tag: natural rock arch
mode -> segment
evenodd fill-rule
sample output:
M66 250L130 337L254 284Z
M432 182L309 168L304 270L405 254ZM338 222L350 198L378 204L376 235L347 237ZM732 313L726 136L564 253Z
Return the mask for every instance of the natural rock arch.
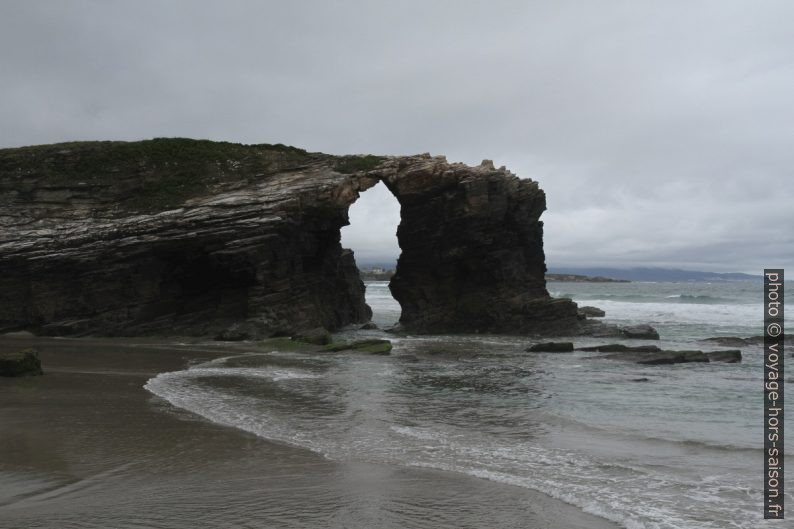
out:
M541 215L546 198L535 182L522 179L487 162L473 168L428 155L392 157L354 156L336 157L278 145L240 145L181 139L161 139L142 142L91 142L0 150L0 201L4 210L0 240L0 330L25 328L47 334L192 334L239 338L295 333L319 326L333 331L347 324L368 320L371 315L351 252L340 247L340 228L348 223L347 212L360 193L382 180L402 205L398 238L402 251L390 289L403 308L401 323L410 332L445 332L560 333L577 326L576 305L567 300L552 300L545 289Z

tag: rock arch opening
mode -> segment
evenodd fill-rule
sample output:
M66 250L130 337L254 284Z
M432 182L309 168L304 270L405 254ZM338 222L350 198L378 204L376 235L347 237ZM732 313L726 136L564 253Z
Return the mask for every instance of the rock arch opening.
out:
M397 229L400 222L401 207L396 198L383 182L378 182L375 186L361 193L360 197L351 205L348 212L349 224L341 229L341 242L343 247L353 251L356 264L366 288L366 300L373 312L372 321L383 329L399 322L401 314L401 307L391 294L388 286L395 269L400 250L397 238Z

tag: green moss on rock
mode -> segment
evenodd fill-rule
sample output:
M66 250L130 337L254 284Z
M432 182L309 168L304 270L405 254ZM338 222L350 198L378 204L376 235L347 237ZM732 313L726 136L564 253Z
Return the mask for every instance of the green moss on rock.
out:
M26 349L21 351L9 353L0 353L0 376L10 377L29 376L42 375L43 373L37 351L34 349Z
M323 350L330 352L338 352L347 350L372 354L385 355L390 354L392 347L390 340L380 339L366 339L349 342L343 342L330 344L325 346Z
M302 149L281 144L258 144L250 145L183 138L155 138L150 140L131 142L114 141L74 142L0 150L0 177L7 175L23 175L36 178L39 186L64 186L77 184L102 187L121 186L125 199L119 204L123 209L148 212L180 206L185 200L199 195L219 181L246 181L263 177L288 167L301 166L314 156Z

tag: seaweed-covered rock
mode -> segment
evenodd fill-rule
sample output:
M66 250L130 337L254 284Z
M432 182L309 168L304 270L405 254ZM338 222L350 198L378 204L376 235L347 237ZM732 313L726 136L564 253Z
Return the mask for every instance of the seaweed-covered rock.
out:
M365 339L350 342L332 343L324 347L324 351L333 352L348 351L360 352L379 355L389 355L392 349L392 345L389 340L381 339Z
M321 327L316 328L303 331L295 335L292 339L298 341L310 344L319 345L331 344L331 337L327 330Z
M43 373L38 353L35 349L25 349L20 351L7 353L0 353L0 376L10 377L29 376L42 375Z

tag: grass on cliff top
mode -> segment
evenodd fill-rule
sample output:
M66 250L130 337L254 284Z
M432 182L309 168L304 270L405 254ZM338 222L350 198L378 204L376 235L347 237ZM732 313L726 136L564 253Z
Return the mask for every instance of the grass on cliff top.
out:
M380 156L370 155L365 155L363 156L345 156L338 160L334 167L337 172L349 174L361 171L369 171L375 168L383 162L385 158Z
M153 211L176 206L206 190L214 181L243 180L255 178L306 162L311 156L305 150L281 144L267 144L249 145L182 138L157 138L136 142L107 141L95 142L74 142L0 150L0 176L21 173L35 176L39 183L54 185L68 185L83 183L90 185L111 186L123 184L120 205L126 209Z

